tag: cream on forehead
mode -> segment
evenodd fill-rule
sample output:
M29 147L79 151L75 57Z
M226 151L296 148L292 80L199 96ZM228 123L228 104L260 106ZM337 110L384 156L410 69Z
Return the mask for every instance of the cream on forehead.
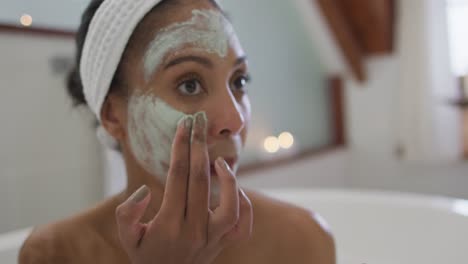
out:
M201 49L209 53L215 53L223 58L227 55L230 40L234 35L234 30L229 22L219 11L211 10L193 10L191 19L187 21L179 23L175 23L165 28L158 32L155 39L150 43L144 58L144 69L145 79L148 80L154 72L161 64L164 58L169 52L180 48L185 45L189 44Z

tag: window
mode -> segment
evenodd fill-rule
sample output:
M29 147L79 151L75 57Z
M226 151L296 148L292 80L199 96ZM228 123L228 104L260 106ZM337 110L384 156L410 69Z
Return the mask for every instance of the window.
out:
M452 65L452 71L458 76L463 76L468 75L468 5L468 0L447 0L447 9L449 42L450 48L450 53Z

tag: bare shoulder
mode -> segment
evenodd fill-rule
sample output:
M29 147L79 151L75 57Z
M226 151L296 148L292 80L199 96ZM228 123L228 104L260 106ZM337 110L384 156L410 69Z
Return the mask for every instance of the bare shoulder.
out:
M261 236L269 237L270 241L274 241L272 247L275 248L275 259L279 259L286 260L291 263L311 263L330 264L335 263L335 245L332 233L326 221L317 213L307 209L282 201L275 199L254 191L246 191L253 205L255 218L254 222L258 224L254 228L260 228Z
M22 245L19 255L19 264L66 263L73 263L78 261L83 256L89 255L98 250L99 246L102 242L101 236L97 231L98 220L104 218L106 207L104 202L96 207L92 208L81 213L60 221L48 224L43 226L35 227L29 236Z
M51 224L46 226L36 227L23 244L19 256L19 264L32 264L53 263L57 263L64 260L60 252L64 252L64 248L66 245L63 240L63 234L61 224Z

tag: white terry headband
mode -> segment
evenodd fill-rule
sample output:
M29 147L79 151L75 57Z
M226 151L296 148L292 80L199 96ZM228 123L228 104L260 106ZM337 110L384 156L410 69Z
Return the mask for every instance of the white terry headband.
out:
M92 18L84 44L80 64L80 73L84 91L85 98L90 108L94 113L100 122L100 116L101 108L110 88L111 83L128 42L134 30L146 14L163 0L105 0L98 9Z
M134 30L142 19L151 9L163 0L105 0L98 9L91 20L85 40L82 53L80 60L80 75L83 86L85 98L89 107L94 113L99 121L102 106L110 88L111 83L129 40ZM105 146L111 149L116 149L118 145L117 141L100 125L97 131L98 140Z

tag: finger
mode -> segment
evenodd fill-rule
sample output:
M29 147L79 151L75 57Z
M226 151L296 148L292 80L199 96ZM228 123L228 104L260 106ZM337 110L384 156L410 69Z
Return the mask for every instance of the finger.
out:
M240 205L240 215L239 220L235 226L232 230L228 232L224 238L226 243L230 243L236 241L245 241L251 238L253 227L253 209L251 201L242 189L239 189Z
M115 211L118 228L119 236L122 243L128 248L133 248L138 245L143 233L146 225L140 223L141 218L142 218L149 203L151 195L148 187L144 185L135 192L123 203L118 206Z
M220 191L220 205L214 212L213 218L214 224L217 228L216 232L220 235L222 235L227 232L238 222L239 214L239 196L236 177L232 171L229 166L223 158L219 158L216 160L215 167L219 179Z
M160 211L159 210L160 216L164 214L175 221L179 220L183 221L186 206L187 192L187 183L189 175L190 151L190 138L192 127L193 119L190 115L180 120L173 143L170 161L170 165L162 203Z
M190 157L190 170L186 219L189 225L199 231L205 233L200 235L206 235L208 217L210 178L208 152L206 142L207 121L206 114L204 112L195 114L195 121L192 133L192 139Z

